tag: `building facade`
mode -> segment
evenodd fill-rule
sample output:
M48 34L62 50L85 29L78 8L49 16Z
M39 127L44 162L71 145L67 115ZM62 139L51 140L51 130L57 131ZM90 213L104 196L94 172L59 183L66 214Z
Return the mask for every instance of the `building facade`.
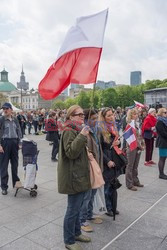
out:
M135 86L141 84L142 80L142 75L141 71L133 71L132 73L131 71L130 78L130 84L131 86Z
M106 82L98 80L96 84L96 88L105 89L115 87L116 85L115 81L112 81Z
M163 107L167 107L167 87L163 88L158 88L147 90L144 92L144 101L147 106L152 107L150 106L155 106L161 104L162 104Z

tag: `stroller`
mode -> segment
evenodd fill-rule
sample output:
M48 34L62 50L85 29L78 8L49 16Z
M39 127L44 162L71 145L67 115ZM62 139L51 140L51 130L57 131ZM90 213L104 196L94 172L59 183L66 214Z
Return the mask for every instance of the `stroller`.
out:
M24 186L17 188L15 193L15 197L16 197L19 190L19 189L23 189L29 191L31 197L36 197L37 195L37 186L35 183L36 175L38 168L37 163L37 159L39 152L39 151L37 148L37 143L32 140L23 140L22 143L22 149L23 161L23 165L25 172L25 177Z

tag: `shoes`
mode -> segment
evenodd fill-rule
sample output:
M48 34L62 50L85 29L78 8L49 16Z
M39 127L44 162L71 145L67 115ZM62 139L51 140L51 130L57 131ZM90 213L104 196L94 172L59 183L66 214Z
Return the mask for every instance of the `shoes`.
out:
M102 224L103 222L103 220L101 218L95 217L96 218L92 218L88 220L95 224Z
M119 215L119 211L117 209L115 213L117 215Z
M156 165L156 162L155 162L151 160L150 159L149 163L155 165Z
M132 188L127 188L132 191L137 191L137 188L134 186L130 187Z
M15 186L15 188L20 188L24 186L22 184L21 181L16 181Z
M149 162L145 162L144 165L146 166L150 166L151 168L152 164Z
M66 244L65 247L70 250L83 250L83 248L79 245L76 243L75 244L71 244L71 245Z
M105 214L110 217L113 217L114 215L112 211L107 211Z
M134 186L139 187L144 187L144 185L139 183L140 184L134 184Z
M8 194L7 190L2 190L2 195L7 195Z
M52 158L50 159L54 162L58 162L58 159L56 158Z
M75 236L75 240L77 241L84 242L86 243L91 242L91 238L85 235L82 234L78 236Z
M87 232L93 232L93 228L88 224L86 225L82 225L81 227L82 231Z
M160 174L159 177L161 179L167 180L167 175L163 174Z

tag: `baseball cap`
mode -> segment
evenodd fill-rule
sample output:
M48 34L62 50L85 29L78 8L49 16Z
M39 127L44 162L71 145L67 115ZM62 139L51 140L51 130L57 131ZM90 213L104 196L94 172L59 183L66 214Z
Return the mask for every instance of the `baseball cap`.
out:
M4 103L2 107L2 110L4 108L13 109L11 104L9 103Z

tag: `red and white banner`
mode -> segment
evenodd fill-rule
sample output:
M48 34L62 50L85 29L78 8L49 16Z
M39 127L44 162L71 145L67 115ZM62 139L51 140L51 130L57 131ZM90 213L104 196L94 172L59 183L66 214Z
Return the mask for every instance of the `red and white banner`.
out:
M104 36L108 13L108 9L93 15L77 18L76 25L69 30L63 43L58 54L57 60L51 66L48 70L46 74L39 84L39 92L42 98L46 100L52 99L59 95L70 83L79 84L84 84L95 83L98 71L98 69L102 48Z

